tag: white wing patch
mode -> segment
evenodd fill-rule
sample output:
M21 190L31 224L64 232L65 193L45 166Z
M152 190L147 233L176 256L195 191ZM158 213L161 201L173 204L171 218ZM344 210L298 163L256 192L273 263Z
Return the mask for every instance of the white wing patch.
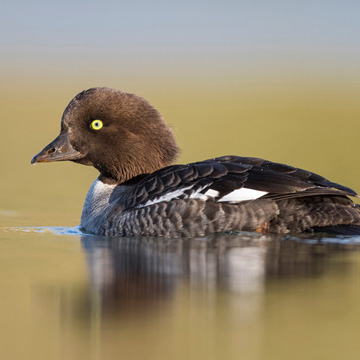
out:
M185 187L168 193L164 195L151 200L146 201L144 204L139 204L137 207L139 208L155 204L161 202L167 202L172 200L179 199L185 192L186 191L192 188L192 184L191 186ZM211 197L215 197L219 195L219 192L215 190L210 189L205 192L206 193L201 193L201 191L205 189L207 186L205 186L200 188L189 196L188 196L184 198L193 199L200 199L205 201L209 199Z
M244 201L254 200L268 193L267 192L261 191L245 188L241 188L233 191L221 198L216 201L223 202L230 202L234 203ZM137 208L141 208L162 202L168 202L172 200L178 199L184 195L185 191L190 190L193 186L188 186L168 193L151 200L149 200L144 203L137 206ZM204 193L201 192L208 186L204 186L191 194L184 198L191 199L200 199L206 201L210 198L214 198L218 197L220 193L217 190L209 189Z
M184 187L168 193L155 199L146 201L144 204L139 204L137 207L139 208L144 207L155 204L161 202L167 202L172 200L177 199L182 195L183 195L185 191L191 189L192 186L188 186L190 187Z
M205 201L209 199L210 198L214 198L218 196L219 194L219 192L215 190L211 189L207 190L205 193L201 193L201 191L206 187L202 187L204 188L201 188L197 191L195 193L191 194L190 198L196 199L200 199Z
M215 197L219 196L219 191L211 189L210 189L206 191L204 195L205 195L209 197Z
M255 190L246 188L241 188L233 191L218 200L220 202L237 202L253 200L257 199L267 194L269 192Z

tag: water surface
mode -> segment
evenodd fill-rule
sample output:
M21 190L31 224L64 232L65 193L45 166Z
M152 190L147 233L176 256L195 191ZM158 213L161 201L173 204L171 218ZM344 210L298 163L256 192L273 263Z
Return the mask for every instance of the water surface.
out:
M359 296L360 266L359 237L273 237L247 233L215 235L207 238L182 240L173 239L100 237L81 234L77 228L2 228L0 232L0 344L1 358L12 359L28 358L49 359L143 359L239 359L358 359L360 348L358 341L360 307Z

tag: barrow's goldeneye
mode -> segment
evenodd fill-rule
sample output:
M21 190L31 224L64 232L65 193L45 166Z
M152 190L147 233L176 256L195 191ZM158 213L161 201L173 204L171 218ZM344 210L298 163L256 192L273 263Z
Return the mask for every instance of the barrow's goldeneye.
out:
M178 147L171 130L157 110L146 100L138 96L113 89L99 87L80 92L69 104L62 115L60 135L32 159L31 163L69 160L81 164L94 166L100 173L87 194L81 218L81 226L85 231L99 235L189 237L202 236L212 233L228 231L254 231L266 233L294 233L318 231L344 233L360 233L360 208L348 196L358 197L350 188L334 183L316 174L297 168L257 158L233 156L226 156L184 165L171 165L178 154Z

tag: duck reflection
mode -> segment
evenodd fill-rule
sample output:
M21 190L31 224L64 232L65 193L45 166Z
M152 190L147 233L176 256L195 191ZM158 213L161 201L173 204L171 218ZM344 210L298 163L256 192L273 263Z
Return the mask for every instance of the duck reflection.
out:
M103 314L109 313L113 314L116 310L122 311L149 307L155 301L166 298L173 293L181 267L181 249L177 248L178 244L157 239L123 238L110 237L84 236L82 242L88 254L87 258L91 283L95 291L100 294Z
M220 234L204 239L187 239L129 238L82 236L82 242L86 251L92 289L100 296L103 315L132 310L136 311L167 303L180 285L189 287L191 291L206 292L207 296L221 291L258 295L263 292L267 281L272 278L307 277L320 276L329 265L330 254L339 249L349 249L349 245L325 243L321 238L313 239L309 243L306 238L289 239L291 238L265 236L251 233L252 234ZM341 268L341 262L337 261L336 266Z

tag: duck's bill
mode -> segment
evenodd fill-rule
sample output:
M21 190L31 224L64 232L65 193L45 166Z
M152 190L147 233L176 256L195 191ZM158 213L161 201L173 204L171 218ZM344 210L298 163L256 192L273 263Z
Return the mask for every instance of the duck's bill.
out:
M71 160L80 160L83 156L81 153L74 149L70 142L69 137L67 133L61 133L56 139L49 144L40 152L32 158L31 162L32 164L42 162L47 162Z

